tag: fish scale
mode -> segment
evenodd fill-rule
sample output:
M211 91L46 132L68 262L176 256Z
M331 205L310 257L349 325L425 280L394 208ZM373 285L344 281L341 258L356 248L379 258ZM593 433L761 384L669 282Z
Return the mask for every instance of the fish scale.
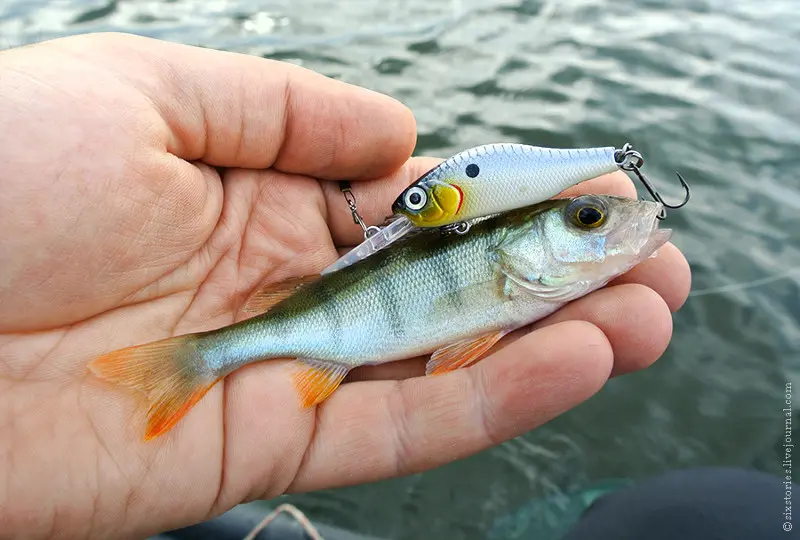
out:
M311 284L261 318L247 321L229 329L235 336L214 336L225 341L230 338L249 343L241 352L249 352L240 361L248 363L268 349L276 357L302 357L346 363L353 366L386 362L423 351L433 343L441 333L429 330L465 313L453 305L448 310L434 309L434 304L446 295L456 293L473 284L492 279L495 273L484 255L498 231L484 227L467 238L456 238L457 243L449 244L446 239L439 239L442 249L435 246L421 247L420 242L429 244L429 239L414 238L390 251L364 261L346 274L334 274L320 282ZM329 287L338 291L335 301L340 318L349 322L338 330L341 338L334 344L327 334L320 335L319 329L327 326L328 319L324 307L315 302L316 290ZM383 291L393 289L390 297L396 300L393 305L387 305ZM445 277L454 269L457 281L450 284ZM433 252L427 256L417 256L428 248ZM403 332L392 332L393 325L403 328ZM463 333L472 329L465 327Z

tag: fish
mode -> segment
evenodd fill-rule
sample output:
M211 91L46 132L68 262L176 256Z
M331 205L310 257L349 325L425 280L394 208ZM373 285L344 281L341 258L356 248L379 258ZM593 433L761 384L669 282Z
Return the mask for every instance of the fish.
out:
M602 195L584 195L576 198L554 199L475 221L469 234L463 235L432 229L421 231L362 261L332 274L298 277L256 290L244 308L255 316L219 329L174 337L105 354L89 363L89 370L101 379L143 393L149 401L144 439L149 440L168 432L217 382L245 365L272 359L293 359L293 382L302 408L322 403L337 389L351 369L430 354L425 375L439 375L467 367L482 358L503 336L556 311L560 307L599 288L656 252L671 237L671 230L659 228L660 203Z
M393 243L418 228L435 228L451 226L544 201L579 183L620 169L619 151L613 147L562 149L542 147L516 143L493 143L474 147L455 154L424 174L399 194L391 206L392 213L384 227L373 227L365 240L322 271L323 274L334 272L368 257Z

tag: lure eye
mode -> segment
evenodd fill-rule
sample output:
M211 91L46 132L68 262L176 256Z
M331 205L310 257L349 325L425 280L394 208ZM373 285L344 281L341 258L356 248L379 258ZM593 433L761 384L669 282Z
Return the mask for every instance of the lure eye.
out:
M404 205L410 210L414 211L422 209L427 204L427 194L421 187L411 187L404 196Z
M580 228L591 229L599 227L605 222L607 213L605 207L601 201L591 198L587 200L575 200L568 210L568 214L573 223Z

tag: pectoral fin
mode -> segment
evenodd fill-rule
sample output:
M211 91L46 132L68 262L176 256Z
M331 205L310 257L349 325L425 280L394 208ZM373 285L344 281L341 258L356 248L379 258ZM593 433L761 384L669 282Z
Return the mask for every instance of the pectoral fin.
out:
M298 369L294 375L294 381L295 387L301 398L301 406L305 408L320 403L329 397L338 387L349 371L349 367L343 364L310 359L297 359L296 364Z
M528 276L516 269L511 262L511 258L499 248L496 253L496 263L500 272L511 282L523 290L542 299L557 302L565 302L582 296L588 290L588 284L581 282L570 282L567 278L549 277L539 275L533 276Z
M435 375L450 372L467 366L475 362L503 337L508 331L500 330L450 344L434 352L426 366L426 375Z
M508 280L504 275L498 274L496 278L483 282L475 283L471 285L440 296L434 302L434 310L442 310L462 309L472 305L486 305L487 302L505 302L511 299L511 295L506 285Z
M266 312L278 303L292 295L305 285L319 279L319 275L306 276L290 278L281 282L270 284L256 290L248 299L242 309L245 312L251 314L261 314Z

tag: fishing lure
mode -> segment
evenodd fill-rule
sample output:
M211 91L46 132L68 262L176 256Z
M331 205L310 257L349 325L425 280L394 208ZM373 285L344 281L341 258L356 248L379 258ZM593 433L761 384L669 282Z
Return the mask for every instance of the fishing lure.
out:
M374 365L431 353L426 374L441 374L473 364L507 333L552 313L566 303L591 292L650 256L669 239L671 231L659 228L660 203L618 197L587 195L570 199L555 199L476 221L467 235L442 235L435 229L424 230L354 265L326 275L295 279L257 291L248 302L247 309L260 315L217 330L176 337L109 353L90 362L90 370L100 378L144 392L149 401L145 439L150 439L170 430L217 381L245 365L269 359L296 359L295 385L303 406L318 404L332 394L353 367Z
M558 149L510 143L500 143L480 146L458 153L427 172L402 192L392 204L393 213L385 227L367 227L357 210L356 201L348 182L341 187L355 221L364 231L365 240L325 269L323 273L334 272L365 258L388 246L413 230L423 228L440 228L462 234L469 230L471 220L537 203L550 198L578 183L619 170L633 173L643 184L655 201L662 204L661 219L667 217L664 208L678 209L688 202L690 195L688 184L679 173L679 179L686 192L685 199L678 205L667 204L640 170L644 162L642 156L627 143L620 149L605 147L577 149Z

